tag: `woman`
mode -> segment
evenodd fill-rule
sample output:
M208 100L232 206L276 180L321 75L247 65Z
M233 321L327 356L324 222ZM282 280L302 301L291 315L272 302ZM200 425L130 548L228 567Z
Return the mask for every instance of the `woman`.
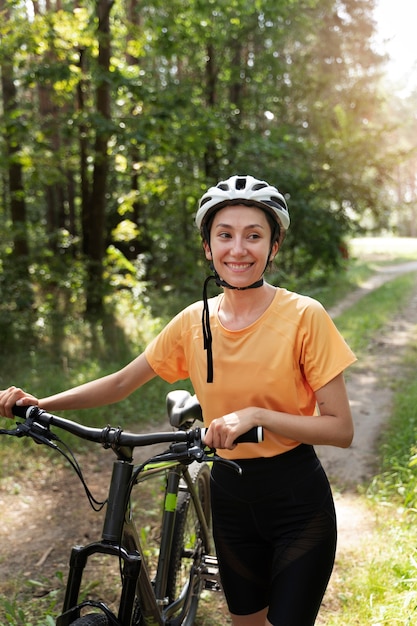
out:
M349 447L353 436L352 419L342 371L356 360L322 306L314 300L271 285L264 281L264 273L278 252L290 220L285 199L277 189L250 176L234 176L210 189L201 199L195 221L202 234L204 252L215 274L205 282L203 302L193 304L177 315L139 357L116 373L40 400L14 387L0 393L0 414L10 418L13 404L38 404L47 411L88 408L118 402L157 375L170 382L189 377L202 406L207 430L206 443L227 458L236 459L243 469L242 477L217 463L212 470L213 529L223 586L234 626L309 626L314 624L333 566L336 546L336 524L334 506L329 484L312 446L316 444ZM264 426L266 440L260 444L233 444L235 439L255 425ZM207 283L212 277L224 290L219 296L207 299Z

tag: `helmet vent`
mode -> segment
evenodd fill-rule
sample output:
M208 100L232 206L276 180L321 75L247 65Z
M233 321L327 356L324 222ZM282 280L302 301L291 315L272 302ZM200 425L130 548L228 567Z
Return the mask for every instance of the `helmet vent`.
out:
M275 196L271 196L271 200L275 203L277 204L286 210L287 208L285 202L280 198Z
M246 185L246 178L238 178L237 177L235 186L236 190L240 190L245 189Z
M207 198L203 198L201 202L201 205L199 206L203 206L206 203L210 201L211 201L211 197L205 197Z
M252 186L252 190L256 191L264 188L268 186L264 183L259 183Z
M227 184L218 184L217 187L222 190L225 191L229 191L229 185Z

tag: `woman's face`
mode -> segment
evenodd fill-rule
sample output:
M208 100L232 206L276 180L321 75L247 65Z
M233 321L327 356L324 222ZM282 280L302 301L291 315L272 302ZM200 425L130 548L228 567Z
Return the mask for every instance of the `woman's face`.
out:
M217 272L222 279L231 285L240 288L250 285L260 279L268 262L273 259L278 250L278 243L274 242L271 252L271 229L265 212L258 208L239 205L222 208L216 213L211 224L210 235L210 245L204 241L204 247L206 258L212 261Z

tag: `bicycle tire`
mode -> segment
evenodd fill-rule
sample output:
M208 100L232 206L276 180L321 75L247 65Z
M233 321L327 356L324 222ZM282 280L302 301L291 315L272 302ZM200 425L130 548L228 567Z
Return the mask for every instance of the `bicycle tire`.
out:
M70 626L110 626L108 621L107 616L102 613L90 613L83 616L72 622Z
M173 535L173 542L168 571L168 578L167 593L170 603L178 598L181 590L189 579L191 569L193 565L198 569L205 551L202 538L201 525L192 502L190 492L186 490L179 493L176 510L176 517ZM196 488L206 521L210 525L211 514L210 497L210 469L208 465L196 463L190 466L190 473ZM192 625L194 621L200 596L202 589L203 581L198 579L192 593L192 597L189 609L182 623Z

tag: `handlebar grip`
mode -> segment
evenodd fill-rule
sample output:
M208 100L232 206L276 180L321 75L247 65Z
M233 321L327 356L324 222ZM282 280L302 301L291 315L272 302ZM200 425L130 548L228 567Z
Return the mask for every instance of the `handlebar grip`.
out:
M246 443L244 442L253 443L261 443L264 439L264 434L263 427L259 426L256 426L251 429L245 433L244 433L237 438L234 443Z
M242 443L261 443L264 439L264 432L262 426L255 426L245 433L240 436L233 442L237 444ZM204 437L208 428L201 428L201 433L202 439L204 442Z
M19 406L15 404L12 408L12 412L14 416L19 417L25 419L30 416L30 414L34 408L38 408L37 407L33 405Z

